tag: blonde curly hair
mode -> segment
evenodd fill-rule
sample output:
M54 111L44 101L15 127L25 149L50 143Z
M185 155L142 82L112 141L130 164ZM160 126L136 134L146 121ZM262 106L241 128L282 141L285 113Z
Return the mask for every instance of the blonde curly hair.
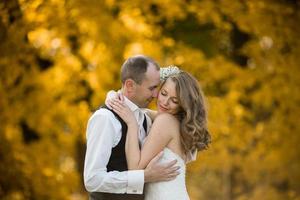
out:
M179 103L180 109L176 115L180 122L180 126L181 142L183 148L186 153L190 151L200 151L208 148L209 143L211 142L211 138L210 134L207 129L207 112L203 93L197 80L191 75L187 72L181 70L179 73L169 76L168 79L171 79L175 84L177 96ZM162 85L165 83L164 81Z

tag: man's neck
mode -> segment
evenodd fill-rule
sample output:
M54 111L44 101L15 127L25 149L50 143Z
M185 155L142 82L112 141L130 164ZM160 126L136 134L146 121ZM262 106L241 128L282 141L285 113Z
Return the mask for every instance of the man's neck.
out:
M127 89L121 88L120 90L121 94L129 100L132 101L130 102L136 105L137 105L133 97L131 97L133 96L129 94L126 90Z
M127 99L127 104L130 104L131 110L134 106L135 107L139 108L138 103L137 105L134 99L127 91L122 88L121 89L120 91L123 96L124 96L126 102Z

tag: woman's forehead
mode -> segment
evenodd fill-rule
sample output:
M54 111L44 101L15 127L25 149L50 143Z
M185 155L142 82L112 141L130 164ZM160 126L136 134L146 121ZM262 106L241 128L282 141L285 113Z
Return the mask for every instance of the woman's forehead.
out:
M176 86L174 81L169 78L170 79L167 79L162 88L168 91L169 92L174 92L172 93L176 94L176 87L175 89Z

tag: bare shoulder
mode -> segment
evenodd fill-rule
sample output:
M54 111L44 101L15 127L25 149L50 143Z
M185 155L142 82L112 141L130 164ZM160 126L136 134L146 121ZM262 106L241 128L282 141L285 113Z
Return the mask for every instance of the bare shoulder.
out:
M169 130L173 132L176 130L180 130L179 129L180 124L178 119L173 115L168 113L161 113L159 114L158 114L153 123L153 126L159 127L161 129L166 130L164 131Z
M177 118L173 115L168 113L161 113L157 115L156 120L169 121L170 120L175 122L176 120L178 122Z

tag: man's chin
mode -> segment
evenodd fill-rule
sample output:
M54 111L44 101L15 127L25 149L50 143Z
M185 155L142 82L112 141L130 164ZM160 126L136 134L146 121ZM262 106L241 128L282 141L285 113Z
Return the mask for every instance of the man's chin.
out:
M149 104L149 103L146 102L144 103L137 104L139 108L147 108Z

